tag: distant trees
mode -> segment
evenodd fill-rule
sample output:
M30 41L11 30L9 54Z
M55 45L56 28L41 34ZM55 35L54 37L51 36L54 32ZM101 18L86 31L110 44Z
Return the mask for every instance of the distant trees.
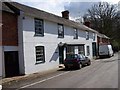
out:
M99 32L104 34L111 38L112 43L115 44L117 43L117 45L120 45L120 12L118 12L116 6L114 5L112 5L106 2L100 2L96 4L94 4L89 10L88 8L87 14L85 14L83 18L84 18L84 21L90 21L91 25L91 29L92 28L98 31L99 31Z

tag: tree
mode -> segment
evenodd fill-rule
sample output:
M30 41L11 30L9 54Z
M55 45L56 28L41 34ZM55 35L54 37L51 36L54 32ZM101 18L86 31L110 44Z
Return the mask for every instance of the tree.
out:
M120 39L119 41L120 35L119 36L120 30L120 12L118 12L116 6L114 5L112 5L106 2L100 2L96 4L94 4L89 10L88 8L87 14L85 14L83 18L84 18L84 21L89 20L91 24L91 28L92 28L98 31L99 32L104 34L111 38L111 41L114 41L115 43L119 43L119 47L120 45Z
M110 33L111 29L112 31L113 19L115 18L116 14L116 9L114 5L110 5L109 3L105 2L99 2L98 4L94 4L89 10L88 8L88 14L84 16L84 20L86 18L90 20L91 24L92 24L91 27L92 28L100 32L100 33L109 34L107 35L111 36Z

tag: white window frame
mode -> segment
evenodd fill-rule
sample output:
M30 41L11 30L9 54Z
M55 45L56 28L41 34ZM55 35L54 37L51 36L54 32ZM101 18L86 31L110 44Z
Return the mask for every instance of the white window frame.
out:
M90 54L90 46L86 46L87 56L91 55Z
M36 51L36 64L43 63L45 63L45 59L44 46L37 46L35 47Z
M86 31L86 40L89 40L89 31Z
M96 37L94 32L93 35L93 41L95 41Z
M34 19L35 27L35 35L40 36L44 36L44 24L43 19L34 18L36 19Z
M78 31L75 27L74 30L74 39L78 39Z
M64 25L62 24L58 24L58 38L64 38Z

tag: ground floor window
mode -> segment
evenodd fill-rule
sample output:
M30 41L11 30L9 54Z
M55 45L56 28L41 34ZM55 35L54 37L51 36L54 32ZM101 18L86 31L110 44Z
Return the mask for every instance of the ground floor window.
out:
M44 63L45 61L44 46L36 46L36 61L37 65L39 63Z
M70 54L74 54L75 53L74 46L67 46L66 49L66 56L68 56Z
M91 55L90 54L90 48L91 47L87 46L87 56Z
M85 55L84 45L80 45L82 46L78 46L78 54L84 54Z

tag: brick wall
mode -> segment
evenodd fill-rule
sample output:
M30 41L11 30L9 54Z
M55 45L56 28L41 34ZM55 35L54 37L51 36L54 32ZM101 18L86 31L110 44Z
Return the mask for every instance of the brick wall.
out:
M97 37L97 40L98 44L110 44L110 43L109 39Z
M17 15L10 13L6 12L2 12L2 24L3 22L2 31L2 45L7 46L18 46L18 29L17 26L18 28L17 23Z

